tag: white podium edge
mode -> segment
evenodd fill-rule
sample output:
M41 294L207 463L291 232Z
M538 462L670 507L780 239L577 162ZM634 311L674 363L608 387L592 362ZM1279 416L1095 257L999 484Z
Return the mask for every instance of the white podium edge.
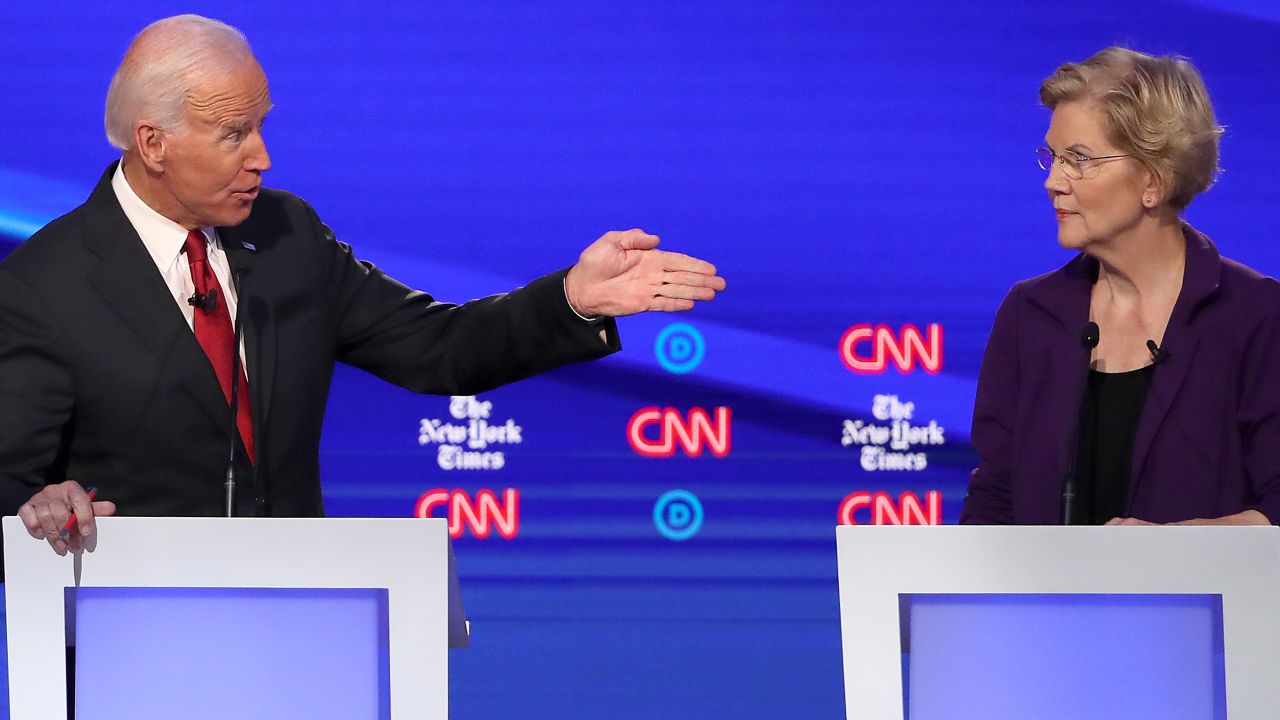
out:
M1020 526L838 526L836 533L846 713L849 720L875 719L900 720L904 717L899 606L900 594L1208 594L1222 597L1227 712L1232 720L1272 720L1280 703L1280 684L1274 679L1280 665L1280 527L1166 526L1088 527Z
M3 517L11 720L43 720L66 717L64 589L70 587L374 588L387 590L390 709L394 720L448 720L448 598L449 538L445 519L249 518L99 518L95 545L89 550L57 556L45 541L32 539L18 517Z

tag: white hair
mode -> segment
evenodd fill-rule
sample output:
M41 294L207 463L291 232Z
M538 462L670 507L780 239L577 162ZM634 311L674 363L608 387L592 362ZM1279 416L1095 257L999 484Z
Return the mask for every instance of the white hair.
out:
M187 14L159 20L146 27L135 37L113 77L107 95L104 124L109 143L123 151L129 150L134 142L135 124L144 119L155 123L162 129L171 132L183 128L186 101L194 85L213 74L231 69L253 56L245 36L237 29L219 21L197 15Z

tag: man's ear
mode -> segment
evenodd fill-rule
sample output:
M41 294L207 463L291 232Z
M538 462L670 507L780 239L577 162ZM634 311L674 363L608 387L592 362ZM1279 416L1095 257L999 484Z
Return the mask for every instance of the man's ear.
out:
M139 158L149 171L158 174L162 173L165 168L169 146L167 133L152 121L142 120L135 124L134 137L134 144Z

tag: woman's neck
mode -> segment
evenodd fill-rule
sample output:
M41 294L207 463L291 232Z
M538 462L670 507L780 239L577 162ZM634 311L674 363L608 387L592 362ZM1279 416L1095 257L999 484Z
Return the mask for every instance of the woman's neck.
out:
M1094 254L1100 264L1098 284L1111 301L1124 306L1141 305L1164 298L1175 300L1181 288L1186 256L1186 242L1181 225L1176 216L1163 219L1153 219L1134 228L1126 237L1118 238Z

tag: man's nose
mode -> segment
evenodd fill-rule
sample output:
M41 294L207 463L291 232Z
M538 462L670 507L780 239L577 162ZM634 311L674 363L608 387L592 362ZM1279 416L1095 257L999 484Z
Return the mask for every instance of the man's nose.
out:
M271 160L266 145L265 140L259 131L253 134L250 142L253 143L249 150L245 165L248 170L259 173L269 170L271 166Z

